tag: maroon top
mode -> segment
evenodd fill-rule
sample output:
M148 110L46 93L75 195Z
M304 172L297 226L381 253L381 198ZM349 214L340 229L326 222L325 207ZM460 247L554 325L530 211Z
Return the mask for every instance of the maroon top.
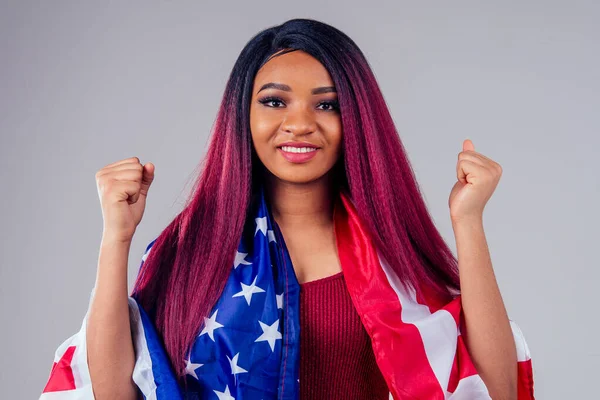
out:
M300 297L300 359L299 380L301 400L332 399L377 400L389 400L389 390L382 375L376 364L369 336L364 327L348 293L342 271L331 276L301 284Z

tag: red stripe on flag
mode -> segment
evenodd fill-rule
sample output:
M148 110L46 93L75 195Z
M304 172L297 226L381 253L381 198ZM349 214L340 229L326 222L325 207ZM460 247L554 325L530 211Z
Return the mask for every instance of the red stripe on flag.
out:
M534 395L533 372L532 363L531 359L524 361L518 361L518 400L534 400Z
M415 325L404 323L401 319L401 305L397 295L391 286L379 262L378 255L349 200L342 195L342 204L337 203L334 218L335 234L340 260L346 283L354 305L371 340L374 353L379 367L395 400L421 398L433 400L444 399L444 393L429 363L419 331Z
M47 383L42 393L53 392L71 390L76 389L75 382L71 365L72 360L76 347L77 346L69 346L59 361L54 363Z
M478 373L472 361L465 344L462 335L459 335L457 345L456 356L452 367L450 379L448 385L448 391L453 393L456 389L460 380L467 377L478 374Z

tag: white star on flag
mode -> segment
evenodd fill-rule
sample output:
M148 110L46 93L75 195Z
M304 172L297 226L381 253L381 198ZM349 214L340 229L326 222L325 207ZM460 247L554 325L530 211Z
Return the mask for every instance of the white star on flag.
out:
M242 368L237 365L239 354L238 352L233 358L234 359L230 359L228 355L227 358L229 361L231 369L231 373L234 375L241 373L247 373L248 371Z
M274 351L275 341L278 339L282 339L282 334L278 331L279 319L271 325L266 324L260 321L258 321L263 331L260 337L255 340L255 342L264 341L268 341L272 351Z
M282 294L276 295L277 308L279 309L283 309L283 292Z
M258 231L261 231L266 237L267 233L267 217L262 217L260 218L255 218L256 224L255 236Z
M228 385L226 385L224 392L220 392L216 390L214 390L214 393L217 394L219 400L235 400L235 398L231 396L230 391L228 387Z
M247 285L242 282L240 282L242 289L243 290L233 295L232 297L237 297L244 296L246 300L248 305L250 305L252 294L257 293L264 292L266 291L256 285L257 276L256 276L253 281L251 285Z
M234 264L234 269L236 269L240 264L247 265L251 265L252 263L246 260L245 259L248 253L242 253L238 251L236 251L236 254Z
M197 374L196 374L195 370L200 367L204 365L205 364L192 363L191 361L191 357L187 357L189 358L186 360L186 373L192 376L197 380L198 380Z
M216 320L218 309L217 309L210 318L204 318L205 325L199 336L201 336L206 333L208 333L209 337L214 341L214 330L220 328L224 326L216 321Z
M276 242L276 237L275 239L274 231L272 230L268 230L267 233L268 241L271 242Z

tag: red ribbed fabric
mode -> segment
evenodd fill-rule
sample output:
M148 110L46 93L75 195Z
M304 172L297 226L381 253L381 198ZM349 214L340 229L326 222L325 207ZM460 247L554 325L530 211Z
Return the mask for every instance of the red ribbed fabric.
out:
M355 309L347 289L342 272L331 276L301 284L300 297L300 361L299 380L301 400L343 399L364 400L389 400L389 390L382 375L376 364L369 337Z

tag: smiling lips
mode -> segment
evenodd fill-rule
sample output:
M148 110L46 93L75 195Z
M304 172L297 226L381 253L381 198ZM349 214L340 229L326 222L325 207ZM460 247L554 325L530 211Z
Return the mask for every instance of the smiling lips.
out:
M313 158L316 154L319 148L311 144L307 143L286 143L282 146L278 147L278 149L286 160L295 163L301 163L306 162Z

